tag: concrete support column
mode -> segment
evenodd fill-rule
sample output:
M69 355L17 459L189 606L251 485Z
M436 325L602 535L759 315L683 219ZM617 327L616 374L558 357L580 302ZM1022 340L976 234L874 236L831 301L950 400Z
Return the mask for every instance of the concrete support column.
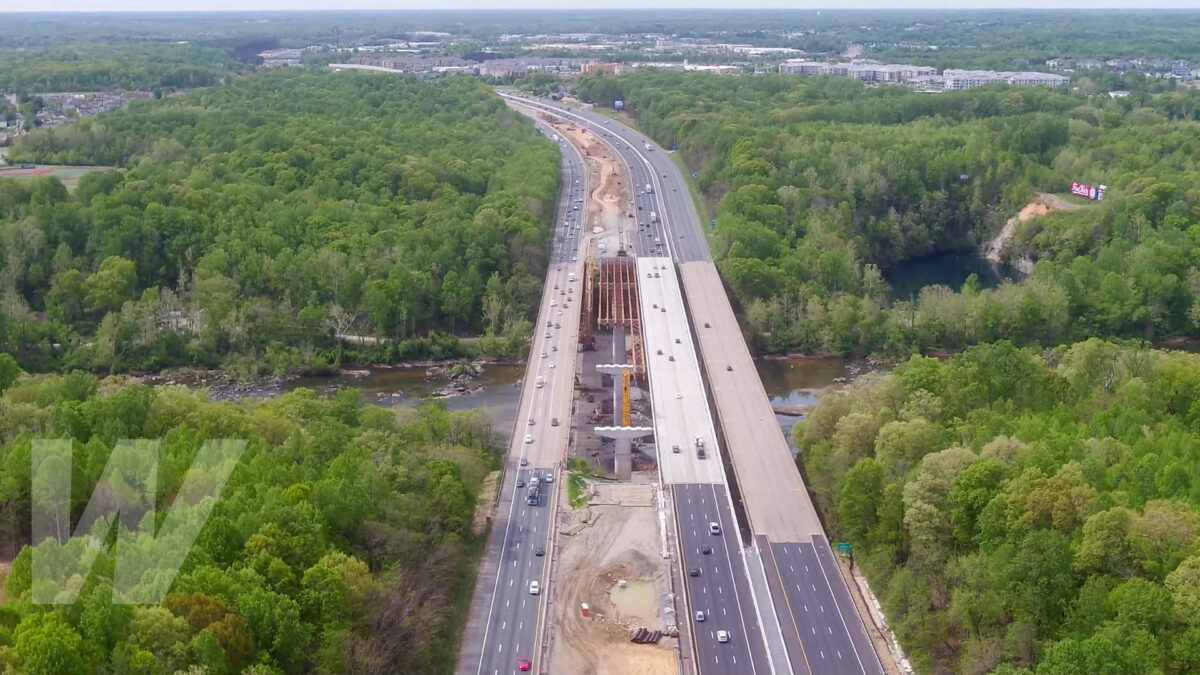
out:
M616 445L615 452L614 473L619 480L629 480L631 476L631 443L633 439L653 435L653 427L614 427L596 427L594 431L598 436L614 439Z

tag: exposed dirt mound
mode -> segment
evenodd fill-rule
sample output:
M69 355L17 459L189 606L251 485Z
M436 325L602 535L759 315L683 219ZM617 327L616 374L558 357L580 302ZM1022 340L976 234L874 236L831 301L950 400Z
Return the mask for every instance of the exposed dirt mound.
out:
M591 506L592 524L582 529L573 537L564 537L558 554L559 578L551 608L552 641L550 666L552 671L577 675L673 675L676 671L675 659L676 639L664 638L656 645L637 645L629 642L630 627L665 628L660 615L669 571L667 562L658 557L657 525L652 507ZM625 597L614 603L613 594L619 592L637 594L638 598ZM589 604L589 617L582 616L581 603ZM625 589L617 589L617 582L623 578L628 582Z

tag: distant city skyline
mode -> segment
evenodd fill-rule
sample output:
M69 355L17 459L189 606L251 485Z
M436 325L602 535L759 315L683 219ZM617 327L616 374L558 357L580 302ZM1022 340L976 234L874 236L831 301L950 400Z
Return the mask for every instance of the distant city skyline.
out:
M48 0L36 8L26 4L30 12L150 12L235 11L343 11L366 10L464 10L501 9L526 10L535 9L552 10L719 9L879 10L913 9L958 10L987 9L1083 9L1088 10L1199 9L1198 0L1052 0L1043 3L1032 0L848 0L841 2L826 0L651 0L587 0L567 4L560 1L542 0L349 0L343 3L330 0L174 0L165 4L159 0Z

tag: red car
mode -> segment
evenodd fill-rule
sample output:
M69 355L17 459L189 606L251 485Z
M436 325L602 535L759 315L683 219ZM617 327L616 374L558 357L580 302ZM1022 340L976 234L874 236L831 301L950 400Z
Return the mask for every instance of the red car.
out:
M518 659L518 670L523 672L530 671L531 667L531 663L529 659L525 658Z

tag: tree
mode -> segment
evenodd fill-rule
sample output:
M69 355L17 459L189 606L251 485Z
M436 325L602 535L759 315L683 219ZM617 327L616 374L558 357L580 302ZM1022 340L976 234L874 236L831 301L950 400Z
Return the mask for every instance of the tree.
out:
M32 675L87 675L91 670L91 666L83 660L81 653L81 637L55 614L35 612L26 616L14 630L15 654L23 672Z
M1200 556L1192 556L1181 563L1176 569L1166 576L1165 587L1170 591L1179 620L1195 625L1200 624Z
M132 261L116 256L110 256L101 263L99 269L85 280L83 286L86 307L95 315L101 315L107 312L119 310L123 302L132 298L137 282L136 268Z
M841 489L838 505L839 520L848 537L855 541L864 541L868 533L876 527L878 510L882 499L883 479L883 470L870 456L858 461L847 473Z
M1072 556L1069 542L1061 533L1051 530L1036 530L1026 535L1019 543L1008 567L1007 579L1012 595L1009 601L1015 609L1031 619L1038 630L1044 632L1054 627L1064 616L1069 603L1076 591L1072 568Z
M15 382L20 374L21 370L15 359L9 354L0 352L0 395Z

